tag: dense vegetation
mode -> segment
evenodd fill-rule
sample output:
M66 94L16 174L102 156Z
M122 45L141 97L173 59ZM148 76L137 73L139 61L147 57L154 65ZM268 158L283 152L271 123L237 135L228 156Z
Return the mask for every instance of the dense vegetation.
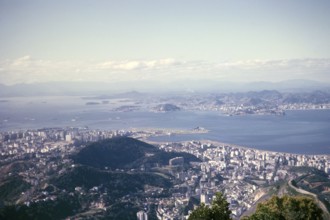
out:
M167 188L171 187L171 182L163 177L159 175L152 173L133 173L133 174L122 172L114 172L102 171L91 167L81 166L73 169L73 170L53 179L52 183L60 189L64 189L68 191L74 191L76 187L81 187L85 190L88 190L95 186L101 186L108 189L108 194L113 200L119 197L132 193L136 192L139 190L143 190L144 185L148 185Z
M250 216L246 216L241 219L246 220L321 220L324 218L322 216L323 212L316 204L313 200L307 197L299 196L294 197L288 196L281 197L274 196L269 200L263 203L259 203L255 212L255 213ZM229 208L229 204L226 200L221 193L217 193L215 198L212 203L211 207L202 204L191 213L188 220L230 220L231 212Z
M82 164L100 168L108 167L116 169L117 168L122 168L135 161L145 156L145 153L155 153L157 149L151 145L145 143L131 138L125 138L120 137L116 138L108 139L89 144L88 146L84 148L74 157L75 161Z
M151 165L157 163L161 165L167 165L169 160L169 159L180 156L184 157L186 164L190 161L200 161L194 156L186 153L168 152L164 152L153 146L144 142L132 138L126 137L115 137L117 138L108 139L92 143L84 148L77 154L73 158L76 163L78 163L98 168L102 168L107 167L112 169L138 168L142 165L150 164Z
M106 211L105 217L102 218L102 217L99 219L111 219L130 220L135 220L137 219L136 214L140 209L139 209L131 203L118 203L114 205L110 207L110 209Z
M330 186L330 180L325 172L317 169L316 168L306 167L297 167L291 169L292 171L300 174L300 176L293 180L292 183L297 187L312 193L316 195L321 202L325 205L329 213L330 209L330 190L329 192Z
M299 196L294 197L286 196L281 198L274 196L269 200L263 203L258 204L257 208L254 214L248 217L244 217L243 220L319 220L323 219L322 215L322 211L316 204L313 200L307 197Z
M30 169L30 168L35 166L34 164L28 161L17 161L9 163L1 165L0 166L0 203L2 202L5 204L9 204L14 203L18 200L21 195L21 193L25 191L31 187L31 186L28 182L24 181L23 177L19 174L22 172L25 172Z
M21 194L21 193L30 188L30 184L29 184L23 180L23 178L17 175L12 175L14 176L11 176L2 181L0 185L0 201L3 201L7 203L12 203L14 202L18 199Z
M209 207L204 204L202 204L191 213L188 220L230 220L231 211L229 209L229 204L221 193L216 193L216 198L212 201L212 205L213 206Z
M80 208L80 205L76 197L66 195L62 195L55 201L50 201L52 200L36 203L34 203L29 206L25 205L15 205L7 206L0 208L0 219L5 220L42 220L46 219L48 220L63 219L68 216L72 215L76 209Z
M63 219L69 216L73 216L78 213L88 209L88 204L102 193L100 191L94 195L85 193L81 194L74 191L76 187L81 187L82 191L87 192L96 185L103 193L107 191L107 195L103 200L114 204L104 213L97 217L101 219L105 216L110 219L136 219L136 212L140 209L135 204L129 203L122 203L119 199L126 195L133 195L143 190L145 185L160 187L167 189L171 187L172 183L167 179L157 174L151 173L133 173L121 172L103 171L95 168L83 166L73 168L60 176L55 176L50 180L48 188L58 188L57 192L64 190L65 193L60 193L55 201L49 200L32 203L28 206L23 204L17 205L7 205L2 208L0 204L0 219L8 220L31 219ZM16 191L20 194L24 181L15 177L12 181L5 184L0 187L0 196L12 196Z

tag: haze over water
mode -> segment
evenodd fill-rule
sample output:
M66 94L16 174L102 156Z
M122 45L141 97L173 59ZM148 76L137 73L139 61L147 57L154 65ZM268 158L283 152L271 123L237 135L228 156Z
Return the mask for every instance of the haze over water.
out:
M307 154L330 154L330 110L313 110L287 111L285 116L263 115L254 115L236 116L230 117L223 115L219 112L188 112L184 111L163 113L157 113L145 111L129 112L118 112L110 111L110 105L86 105L84 100L79 97L40 97L38 98L13 98L8 100L8 102L0 102L0 130L5 131L24 129L38 129L48 127L66 127L68 126L79 127L87 126L91 129L115 130L137 128L157 128L180 129L190 130L198 126L208 129L210 132L206 134L175 135L151 138L151 140L166 142L176 141L199 140L206 139L261 149L274 151Z
M79 87L98 91L97 83L102 82L106 88L116 85L125 92L147 87L150 92L161 90L189 91L198 88L205 91L211 87L217 89L228 82L239 83L267 82L276 83L289 80L312 80L318 83L330 84L330 13L330 1L324 0L315 1L303 0L281 1L276 0L264 1L254 0L220 1L170 0L166 1L136 0L111 1L106 0L92 1L70 0L47 1L33 0L0 1L0 94L5 101L9 95L17 96L17 90L25 95L39 95L40 91L53 92L50 84L56 84L55 90L63 91L63 95L78 94ZM226 117L214 112L181 112L158 114L143 111L126 113L110 112L106 105L86 106L84 102L78 103L68 98L53 102L54 98L46 97L42 101L30 98L15 99L0 103L0 129L5 130L49 127L84 126L101 129L126 129L132 127L176 128L189 129L200 126L210 130L209 134L199 135L157 138L162 140L209 139L273 150L301 153L329 153L329 111L318 111L288 112L285 117L263 116ZM63 84L70 87L69 92L65 93ZM41 89L34 91L34 87L41 84ZM79 83L77 87L71 87L72 83Z

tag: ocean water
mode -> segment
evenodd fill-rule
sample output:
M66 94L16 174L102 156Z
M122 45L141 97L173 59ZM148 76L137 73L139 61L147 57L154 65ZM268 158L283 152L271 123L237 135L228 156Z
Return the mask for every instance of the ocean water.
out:
M169 142L174 141L197 140L205 139L235 144L259 149L283 152L306 154L330 154L330 110L287 111L285 116L261 115L234 116L230 117L223 115L218 112L188 112L182 111L178 112L156 113L143 110L136 112L115 112L110 109L126 104L119 101L111 101L107 104L91 105L86 105L87 101L77 97L38 97L36 98L14 98L6 99L2 98L0 104L0 131L35 129L48 127L87 126L92 129L108 129L153 128L184 129L191 129L199 126L208 129L210 133L202 134L176 135L156 137L150 139L154 141L164 141Z

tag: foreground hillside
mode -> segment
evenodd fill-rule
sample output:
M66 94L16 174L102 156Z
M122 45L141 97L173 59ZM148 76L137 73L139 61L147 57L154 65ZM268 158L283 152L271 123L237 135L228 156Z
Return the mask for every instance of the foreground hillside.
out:
M146 210L149 219L164 218L180 219L183 215L187 217L194 207L202 202L210 205L214 196L219 192L224 193L226 200L230 201L231 218L238 219L243 216L251 216L255 210L251 210L259 203L269 199L274 195L281 197L295 195L301 193L313 197L323 211L325 219L329 219L326 210L328 195L328 176L324 171L301 166L302 163L292 164L292 160L317 163L322 167L326 166L327 156L287 156L277 153L263 152L215 143L193 141L187 142L166 144L156 147L128 137L117 137L83 145L72 143L56 142L54 149L49 143L45 143L42 151L23 155L25 157L9 156L3 157L0 164L0 219L136 219L136 212ZM192 161L200 161L195 157L202 158L202 162L188 163ZM189 152L196 156L185 153L178 152Z
M195 156L185 153L164 152L153 146L135 139L126 137L118 137L91 143L64 159L60 156L48 157L49 169L40 170L40 179L31 180L27 177L32 168L38 170L34 162L37 158L33 157L3 165L0 169L1 175L0 180L0 219L61 219L69 217L80 219L90 218L131 219L136 219L136 212L145 208L150 214L150 219L155 219L154 207L144 205L146 197L153 198L156 203L157 198L167 197L173 188L173 178L171 174L172 169L168 164L170 159L182 156L186 164L179 169L189 169L189 161L199 161ZM51 167L56 167L58 172L52 171Z

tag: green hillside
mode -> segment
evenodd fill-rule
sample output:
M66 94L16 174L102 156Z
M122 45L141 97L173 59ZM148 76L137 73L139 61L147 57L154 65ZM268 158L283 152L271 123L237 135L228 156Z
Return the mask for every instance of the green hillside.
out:
M9 202L9 203L13 203L18 199L21 194L21 193L30 188L30 184L29 184L23 180L23 178L17 175L16 175L6 178L6 180L1 181L0 186L0 201Z
M183 157L186 164L183 168L188 168L189 161L200 161L194 156L186 153L168 152L162 151L151 145L132 138L124 137L119 137L91 143L73 155L68 155L68 159L64 165L61 157L52 157L51 164L44 163L42 167L34 166L33 159L9 163L0 167L0 214L0 219L64 219L68 217L75 219L136 219L136 212L145 207L146 198L156 199L168 196L175 183L167 170L178 169L183 167L161 167L168 164L170 159L177 157ZM37 185L29 185L27 175L31 167L41 175ZM151 219L155 219L155 209L149 206L150 210ZM142 164L146 169L141 170Z
M102 171L98 169L90 167L84 166L80 166L58 177L56 177L50 182L60 189L64 189L68 191L74 191L76 187L80 187L84 190L88 190L95 186L101 186L106 189L111 200L115 200L115 199L128 194L134 193L140 190L143 190L145 185L149 185L159 187L168 188L172 186L172 183L167 179L159 175L152 173L136 173L116 172Z
M85 147L80 152L73 156L74 161L81 164L97 168L102 168L107 167L113 169L117 169L138 168L142 165L148 164L151 165L156 164L163 165L167 165L169 160L175 157L184 157L185 163L189 163L191 161L199 161L199 159L192 155L186 153L170 152L165 152L160 150L154 146L138 140L132 138L126 137L115 137L117 138L108 139L92 143Z
M317 169L315 168L306 168L302 167L302 168L294 170L295 171L300 171L301 175L293 181L297 187L312 193L316 195L319 200L324 204L328 211L329 213L330 211L330 180L325 172Z

